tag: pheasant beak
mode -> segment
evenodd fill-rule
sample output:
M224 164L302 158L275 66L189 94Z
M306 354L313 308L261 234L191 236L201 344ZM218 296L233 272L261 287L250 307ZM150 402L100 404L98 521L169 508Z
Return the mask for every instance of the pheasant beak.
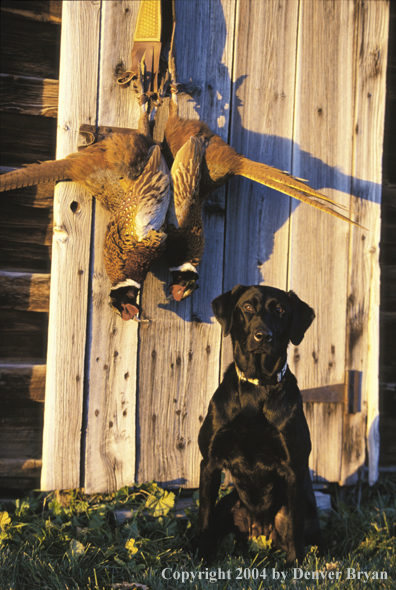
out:
M182 286L178 284L174 284L169 287L170 299L174 299L176 301L181 301L183 298L186 287L187 286Z
M139 309L134 305L130 303L121 303L122 307L121 318L125 321L127 321L131 319L138 319L135 317L139 314Z
M178 302L189 297L199 287L195 278L187 281L182 281L181 284L175 283L171 284L169 288L169 300L173 299Z

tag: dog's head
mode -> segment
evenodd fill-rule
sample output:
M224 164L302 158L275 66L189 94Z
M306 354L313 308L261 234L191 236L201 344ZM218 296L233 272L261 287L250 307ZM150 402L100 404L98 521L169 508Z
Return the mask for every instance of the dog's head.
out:
M234 357L239 368L244 372L248 371L252 375L259 367L266 375L278 369L279 362L285 357L289 340L295 345L300 344L306 331L311 324L315 316L313 309L299 298L293 291L286 292L276 288L264 286L247 286L237 285L234 289L221 295L212 301L212 308L216 318L222 326L225 336L231 333L234 349Z

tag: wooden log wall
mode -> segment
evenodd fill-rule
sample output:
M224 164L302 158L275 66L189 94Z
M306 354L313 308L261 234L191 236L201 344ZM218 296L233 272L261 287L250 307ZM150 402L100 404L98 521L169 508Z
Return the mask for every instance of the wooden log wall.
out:
M40 482L48 320L52 230L52 212L54 183L37 188L33 187L0 194L0 318L2 335L0 349L1 426L0 462L0 487L19 489L38 487ZM4 0L1 4L1 70L0 74L1 172L29 163L55 158L56 124L58 91L61 1L41 1L29 2Z
M188 301L178 304L165 304L165 289L170 277L162 261L150 273L141 297L144 313L154 321L150 326L123 325L107 309L108 285L100 254L107 215L100 206L71 184L56 191L53 288L59 289L68 275L70 299L63 308L53 303L58 322L73 324L76 337L71 351L57 337L56 323L50 331L50 367L47 385L53 394L47 404L45 488L86 486L87 491L102 491L153 478L167 485L197 486L199 456L195 439L207 404L230 357L230 346L211 316L210 303L215 296L239 282L262 283L293 289L317 309L311 336L298 350L291 350L291 362L304 392L305 407L314 441L311 467L316 475L351 484L364 461L366 416L370 410L375 424L376 408L364 393L362 411L348 415L340 388L327 389L328 403L319 403L317 385L344 383L345 367L360 368L375 317L368 326L367 288L375 297L375 244L378 239L378 227L358 251L360 233L258 185L239 178L211 197L205 208L206 253L200 269L200 289ZM361 223L377 212L384 70L375 68L377 54L383 69L386 63L387 2L347 2L336 12L332 3L249 2L249 11L238 0L177 2L178 80L194 91L181 99L181 115L204 119L224 139L244 154L310 179L311 185L349 205L353 178L358 178L374 203L359 214ZM2 414L0 460L0 487L38 487L41 460L53 186L18 190L1 196L0 311L4 335L0 359ZM61 2L26 2L2 1L1 137L3 171L34 161L53 158L57 103ZM58 157L76 150L78 126L87 121L101 124L136 127L138 112L130 92L115 87L116 73L129 65L131 41L138 10L138 2L96 2L66 2L64 73L58 124ZM394 361L391 353L394 279L393 185L390 136L394 50L388 68L388 97L384 153L384 203L382 225L381 357L382 415L385 424L394 411ZM378 142L374 147L374 170L365 162L364 145L371 124ZM76 32L88 43L84 70L73 40ZM156 117L156 137L160 139L167 113L166 104ZM59 357L67 368L63 384L56 380L55 371ZM364 278L349 271L356 259L364 259ZM348 332L331 318L349 313ZM81 204L77 216L69 208L74 199ZM262 68L257 65L257 46L262 48ZM311 32L326 29L327 39ZM87 308L77 316L71 306ZM364 97L373 96L366 110ZM100 86L96 112L96 83ZM84 87L85 99L76 101ZM363 334L358 330L363 312ZM26 33L18 46L19 31ZM361 47L360 61L353 52ZM392 464L391 452L384 462ZM76 74L70 84L70 70Z

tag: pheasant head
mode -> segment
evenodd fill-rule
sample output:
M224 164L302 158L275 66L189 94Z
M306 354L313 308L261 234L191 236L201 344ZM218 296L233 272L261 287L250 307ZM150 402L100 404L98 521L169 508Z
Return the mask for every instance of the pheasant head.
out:
M122 319L126 321L130 319L138 319L139 309L137 302L137 298L140 287L139 288L131 283L131 285L116 287L110 291L110 304L114 311L121 316Z

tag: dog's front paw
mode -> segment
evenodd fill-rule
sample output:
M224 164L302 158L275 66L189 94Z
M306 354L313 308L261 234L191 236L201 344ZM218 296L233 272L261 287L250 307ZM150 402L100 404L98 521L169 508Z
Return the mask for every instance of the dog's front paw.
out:
M303 544L299 544L299 547L290 546L286 552L286 567L291 567L299 563L301 564L304 560L305 556L305 550Z

